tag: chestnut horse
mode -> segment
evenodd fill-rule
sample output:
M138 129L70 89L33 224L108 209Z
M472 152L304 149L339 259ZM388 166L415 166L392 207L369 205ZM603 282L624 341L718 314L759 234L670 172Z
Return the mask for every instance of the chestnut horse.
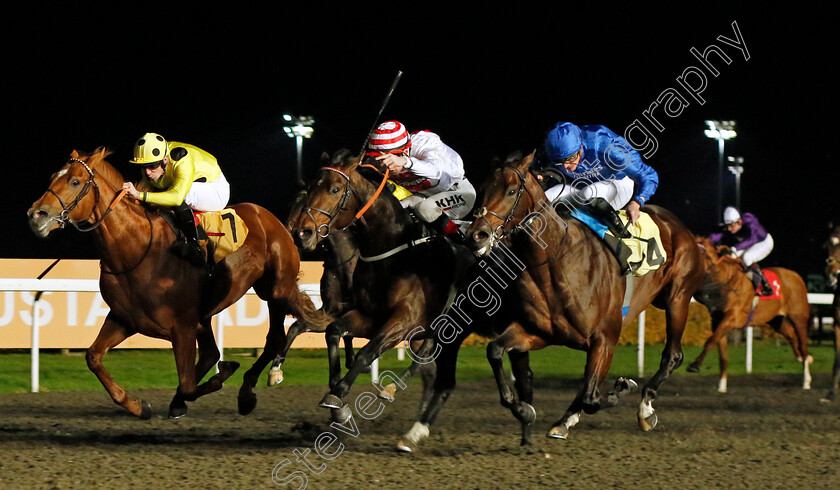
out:
M707 277L695 296L698 301L709 309L712 323L712 334L706 341L702 351L694 361L687 367L687 371L697 373L708 352L718 345L720 374L718 392L727 392L727 373L728 361L726 336L730 331L752 325L767 323L776 331L783 335L790 344L797 360L803 363L803 389L810 389L811 377L809 366L814 360L808 353L808 322L810 314L806 285L797 273L788 269L775 267L767 268L778 276L781 299L759 299L751 281L744 273L742 261L722 251L727 247L716 247L705 237L697 237L696 241L702 249L707 268ZM709 289L715 289L717 293L705 294Z
M377 168L370 165L360 166L360 159L346 150L340 150L331 160L331 165L322 167L318 178L310 184L305 205L288 221L296 243L309 252L337 230L348 230L352 235L360 255L353 274L353 306L326 329L330 375L330 392L325 395L319 406L332 409L333 420L344 422L351 414L348 406L342 399L347 396L357 376L383 353L404 341L418 325L424 325L443 310L458 271L472 256L464 246L459 254L447 240L426 236L422 225L414 221L390 192L383 192L386 179ZM338 350L339 338L347 335L370 340L357 354L346 374L342 377ZM419 335L409 338L417 344L428 336ZM430 377L424 376L424 393L428 392ZM382 395L391 399L395 391L384 389ZM423 353L431 349L432 342L423 342ZM424 373L424 366L433 367L428 363L417 367ZM421 402L421 410L425 403L425 397Z
M654 205L642 208L658 225L667 261L657 269L637 278L625 317L622 311L626 282L614 257L599 237L585 225L567 215L562 217L550 206L541 186L529 169L535 157L533 153L527 156L512 155L502 167L495 169L481 187L482 203L467 236L479 256L486 256L503 243L522 264L522 271L512 282L516 300L502 305L514 319L488 346L488 356L496 378L503 405L510 408L523 425L534 420L525 399L532 397L527 352L551 345L564 345L587 352L583 387L565 413L549 430L548 437L565 439L571 427L578 422L582 411L590 414L617 404L618 400L637 386L631 379L619 378L612 392L602 395L598 388L607 375L622 326L652 304L666 311L667 338L659 369L643 388L638 417L639 427L647 432L655 427L657 419L652 403L661 384L682 362L681 340L692 295L703 279L704 265L693 236L673 214ZM407 436L414 445L428 433L428 425L439 407L429 406L429 417L419 421ZM518 355L512 358L517 394L510 392L500 358L505 353ZM522 443L528 443L524 430Z
M834 319L833 323L835 335L835 357L833 367L832 385L825 399L831 401L836 400L840 384L840 287L836 286L840 275L840 225L832 229L829 239L825 245L828 255L825 272L829 281L829 285L835 288L834 297L832 308Z
M308 323L327 324L332 318L316 309L309 298L298 289L299 256L287 228L268 211L253 204L239 204L232 207L247 225L249 232L243 246L216 264L209 278L205 270L173 255L169 250L176 238L174 232L157 210L122 197L123 176L105 160L110 153L102 147L91 154L72 153L68 162L52 176L48 190L28 210L29 223L36 235L43 237L69 224L82 231L93 231L101 262L100 291L110 310L97 337L87 351L86 362L116 404L142 419L151 418L151 407L144 400L131 398L110 376L101 362L105 353L132 335L137 334L168 340L172 343L180 384L169 408L169 417L186 415L186 402L220 389L223 383L239 366L234 362L219 362L219 372L203 383L199 383L220 358L211 327L211 317L237 301L253 286L259 297L268 303L270 325L264 352L246 373L238 398L240 412L247 413L257 404L253 389L261 372L274 357L285 340L284 320L287 312ZM196 364L196 341L198 345L198 360Z

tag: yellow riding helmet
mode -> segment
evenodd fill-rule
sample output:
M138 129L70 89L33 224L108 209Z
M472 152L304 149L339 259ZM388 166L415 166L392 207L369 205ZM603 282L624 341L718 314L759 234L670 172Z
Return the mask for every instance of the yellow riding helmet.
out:
M136 141L133 151L133 159L129 161L134 164L145 165L161 161L167 154L168 147L165 139L160 135L156 133L146 133Z

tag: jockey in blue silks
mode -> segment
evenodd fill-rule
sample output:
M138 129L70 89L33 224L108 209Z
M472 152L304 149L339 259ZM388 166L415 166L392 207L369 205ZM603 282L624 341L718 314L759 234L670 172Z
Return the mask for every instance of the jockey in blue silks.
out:
M590 125L578 126L569 122L559 122L548 134L545 140L545 154L547 162L542 163L554 168L566 177L567 181L545 190L547 197L556 205L562 203L572 211L584 205L606 224L616 238L627 238L629 234L620 219L617 210L625 208L631 223L639 219L640 209L655 192L659 181L657 172L643 162L640 155L626 140L603 125Z

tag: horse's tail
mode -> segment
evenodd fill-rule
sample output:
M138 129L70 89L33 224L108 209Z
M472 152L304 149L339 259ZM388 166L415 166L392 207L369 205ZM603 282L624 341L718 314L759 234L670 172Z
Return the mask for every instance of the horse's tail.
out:
M308 326L307 330L317 331L318 332L326 331L327 326L334 321L334 318L322 310L316 308L310 297L296 287L289 300L290 313L300 322Z

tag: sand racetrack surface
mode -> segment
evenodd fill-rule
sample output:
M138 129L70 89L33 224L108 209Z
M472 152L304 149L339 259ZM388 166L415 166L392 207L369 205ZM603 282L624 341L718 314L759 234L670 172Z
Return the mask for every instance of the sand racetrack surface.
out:
M240 417L236 410L237 375L224 390L191 403L188 416L175 420L166 419L166 408L174 391L152 390L129 392L150 402L155 413L148 422L133 418L112 403L105 392L17 394L0 394L0 488L273 488L286 479L286 488L386 488L633 487L656 488L838 488L840 473L840 403L824 404L819 401L828 385L828 375L815 375L813 391L801 391L798 376L779 375L731 377L728 394L717 394L715 378L682 373L666 381L655 404L661 421L652 433L641 433L636 423L638 392L630 395L616 408L583 418L566 441L545 439L544 434L572 400L578 381L536 378L534 404L537 411L532 447L519 447L519 426L508 410L501 407L493 380L460 383L421 447L413 455L394 452L395 440L412 426L421 389L420 380L412 380L374 421L355 417L359 436L344 436L323 451L334 459L325 460L314 452L315 438L329 429L329 412L316 406L327 389L320 387L258 387L259 404L252 414ZM370 388L369 378L362 375L348 400ZM308 460L312 469L297 460L296 451Z

